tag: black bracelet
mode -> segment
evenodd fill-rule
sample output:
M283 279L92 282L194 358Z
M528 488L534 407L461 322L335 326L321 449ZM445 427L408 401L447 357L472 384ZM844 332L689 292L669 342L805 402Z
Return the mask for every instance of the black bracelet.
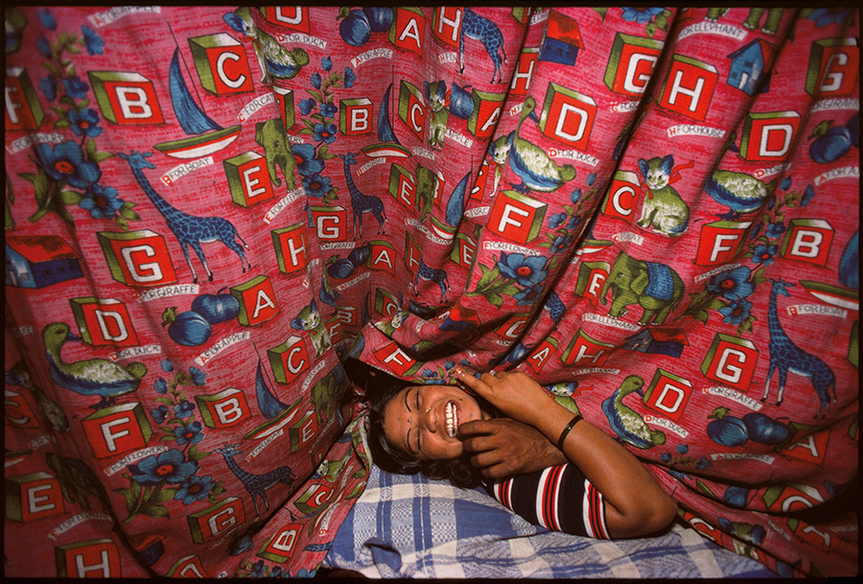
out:
M563 444L565 439L576 424L584 418L578 413L568 424L564 429L561 434L557 445L559 450L563 451Z

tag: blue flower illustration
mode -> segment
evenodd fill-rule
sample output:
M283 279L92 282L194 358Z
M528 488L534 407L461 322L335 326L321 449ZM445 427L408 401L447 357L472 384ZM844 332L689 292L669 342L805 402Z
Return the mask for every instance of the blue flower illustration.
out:
M89 89L89 85L83 81L77 75L70 78L64 78L62 81L67 94L74 99L83 99L86 97L86 93Z
M161 369L165 372L172 372L174 368L172 363L168 360L161 360L160 365L161 365Z
M786 230L786 228L784 224L780 222L769 225L765 231L766 236L771 239L775 239L781 236Z
M335 124L323 125L325 124L315 123L313 130L313 139L320 142L321 140L327 144L330 144L335 141L336 137L337 128Z
M265 575L265 570L263 560L260 560L254 564L250 573L250 577L257 578L263 578Z
M103 130L98 124L100 120L98 113L93 108L87 108L80 112L73 110L69 110L69 119L72 125L71 128L74 133L79 136L85 134L89 137L95 137L101 134Z
M551 251L554 253L558 253L568 247L571 241L571 236L564 237L558 235L552 244Z
M709 293L714 294L721 294L723 298L731 301L750 296L756 287L750 280L751 270L744 265L734 269L721 272L721 273L711 277L706 287Z
M41 79L39 86L45 96L50 102L57 98L58 81L54 75L49 75L49 76Z
M151 411L151 414L155 422L160 424L164 422L168 413L168 408L164 405L160 405Z
M785 177L784 177L780 187L783 191L787 191L790 187L792 183L792 178L791 176L787 176Z
M669 463L672 459L672 458L671 454L667 452L663 452L660 456L660 460L664 463Z
M845 21L848 16L848 10L841 8L822 8L813 10L807 18L815 23L816 28L820 28L828 25L832 23L841 24Z
M437 372L432 370L432 369L427 368L422 371L421 375L425 378L435 378L438 376Z
M751 313L752 302L745 298L739 298L728 305L718 309L719 313L724 317L722 322L729 324L738 325L749 317Z
M167 383L164 378L159 377L154 383L154 388L156 392L162 394L166 394L168 388Z
M514 294L513 297L516 301L517 306L528 306L533 304L539 300L539 297L543 290L542 285L535 285Z
M196 475L192 475L182 482L174 496L174 500L182 500L184 505L188 505L198 501L203 501L208 497L215 484L211 476L200 477Z
M206 381L207 373L195 367L190 367L189 373L192 378L194 385L199 386L205 385Z
M319 72L315 72L315 73L311 75L310 80L312 86L317 89L320 89L322 84L322 80L321 76Z
M525 255L520 253L511 253L501 252L501 258L497 264L501 274L510 279L516 280L518 284L526 288L530 287L542 281L547 275L546 267L547 259L541 256L535 256L525 257Z
M199 442L203 439L202 426L200 422L194 421L185 428L181 426L174 429L175 439L179 445L185 445L186 443L195 444Z
M582 190L580 187L575 189L570 193L570 199L572 204L574 205L578 203L582 195Z
M144 486L157 485L164 482L171 484L181 483L198 471L199 464L195 461L186 461L182 452L176 449L172 449L165 452L149 456L137 463L129 466L133 479Z
M325 118L333 117L338 111L338 107L334 104L326 103L320 103L320 109L321 115Z
M307 177L302 178L303 185L308 196L312 196L318 198L322 198L333 188L331 184L331 179L327 177L324 177L317 173L315 173Z
M323 57L322 60L322 68L326 71L330 71L332 68L332 61L330 57Z
M567 217L567 214L563 212L554 214L549 217L548 223L550 229L555 229L560 226Z
M750 241L755 239L759 235L765 224L764 221L759 221L751 230L749 236Z
M581 218L581 217L576 215L570 218L567 224L566 229L571 231L571 230L575 229L580 222Z
M49 9L45 8L46 9L39 9L38 13L42 26L50 30L55 30L57 27L57 22L55 18L52 14Z
M355 72L349 67L345 67L344 86L346 88L352 88L354 83L357 78Z
M586 180L587 187L588 186L592 186L594 183L596 179L596 173L594 172L590 174Z
M99 168L95 163L85 161L83 153L79 145L72 141L67 141L52 148L49 144L37 144L35 148L37 156L47 175L54 181L66 180L70 185L76 188L85 188L90 184L97 181L101 175Z
M317 104L316 99L312 98L300 100L300 111L302 115L307 115L313 111Z
M178 418L185 418L191 416L195 408L194 404L184 399L182 402L174 406L174 411Z
M688 451L689 449L688 445L684 444L677 444L676 449L677 453L681 455L685 455Z
M712 463L706 457L702 457L695 466L695 468L699 470L703 470L711 467Z
M811 184L805 188L800 204L802 207L806 207L811 202L812 198L816 195L814 189Z
M37 40L37 48L42 56L46 58L51 58L52 50L49 41L45 37L40 35Z
M313 145L309 144L293 144L291 149L294 156L299 173L304 176L309 176L314 173L320 173L324 168L324 162L315 157L315 149Z
M620 7L623 11L623 19L630 22L635 21L641 24L645 24L652 20L653 17L661 13L665 9L661 7L648 7L644 8L628 7Z
M774 245L767 246L763 244L756 245L752 259L753 263L760 264L767 266L773 263L774 257L778 251L778 246L774 244Z
M79 207L89 211L92 218L97 219L113 218L118 210L124 206L124 201L118 197L118 192L116 188L112 187L105 187L98 183L93 183L86 191L83 198L79 201Z
M86 25L82 25L82 34L84 39L87 52L90 55L101 55L104 51L104 41L93 29Z

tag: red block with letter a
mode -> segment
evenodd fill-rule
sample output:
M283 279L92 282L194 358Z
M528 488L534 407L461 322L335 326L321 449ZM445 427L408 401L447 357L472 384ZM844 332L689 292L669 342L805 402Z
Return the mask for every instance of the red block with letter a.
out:
M82 426L95 458L106 458L144 448L150 440L153 432L143 407L140 403L128 403L100 409L82 420Z
M707 378L717 382L724 386L735 388L745 392L749 390L756 369L758 358L758 351L754 344L749 340L722 333L717 333L711 346L705 356L702 366L702 372Z
M706 225L702 228L697 248L695 264L705 266L718 265L729 263L735 259L741 246L748 240L747 235L751 222L718 221Z
M91 578L95 577L108 578L118 578L122 576L119 552L115 543L109 539L97 539L54 547L55 557L55 565L58 577L65 578Z
M473 89L471 95L474 105L473 113L468 119L467 129L474 135L479 138L484 138L492 136L500 119L501 110L507 94L503 93L496 93L481 91Z
M658 106L702 122L706 119L713 93L718 82L719 74L714 66L689 57L676 54L672 56L672 62L658 101Z
M6 518L23 523L65 513L65 509L62 492L58 479L52 475L42 471L5 478L6 504Z
M644 402L646 406L660 413L661 416L677 422L683 414L693 391L691 383L682 377L661 369L657 368L653 378L644 395Z
M265 19L269 22L289 29L308 34L310 33L310 25L309 10L307 6L266 6L264 10Z
M128 286L145 287L164 286L178 282L164 236L149 230L145 229L126 232L96 232L97 238L113 279Z
M33 84L26 69L17 67L7 69L5 88L6 107L5 112L5 126L7 130L37 130L44 118L44 112L40 104Z
M525 361L535 374L539 374L548 360L557 350L557 342L555 339L547 337L541 341L537 347L533 352Z
M164 124L165 120L157 96L153 82L137 73L131 73L104 71L88 71L87 74L102 115L106 119L118 125Z
M453 48L458 48L458 36L461 29L461 25L464 11L461 7L451 6L441 6L434 9L432 32L436 38Z
M503 191L497 195L490 213L488 224L488 229L492 232L505 238L520 244L525 244L538 236L541 230L547 208L547 204L522 194L515 191Z
M827 221L816 219L792 219L789 223L789 227L781 249L781 256L787 259L792 259L825 267L831 247L835 231Z
M800 437L796 434L793 438L793 442L784 448L780 453L814 464L823 465L827 450L830 434L830 428L825 428Z
M396 48L406 50L421 56L423 55L425 24L425 18L420 8L413 7L393 7L394 17L394 21L389 31L389 40Z
M71 308L83 340L93 346L113 346L118 347L137 346L139 342L130 318L128 310L125 304L115 299L100 299L92 297L74 298L69 300Z
M589 96L552 82L549 86L543 106L540 121L540 127L544 135L557 141L582 151L586 150L588 146L597 111L596 102Z
M368 268L375 270L382 270L394 275L395 271L396 256L394 248L389 242L381 240L373 240L369 241L370 252L368 262Z
M619 170L615 173L602 210L603 214L621 219L631 224L634 216L634 211L637 204L640 189L638 176L635 172Z
M278 314L279 310L271 280L268 276L260 275L242 284L230 288L230 293L239 301L240 309L237 319L239 323L245 326L252 326L260 324L272 318Z

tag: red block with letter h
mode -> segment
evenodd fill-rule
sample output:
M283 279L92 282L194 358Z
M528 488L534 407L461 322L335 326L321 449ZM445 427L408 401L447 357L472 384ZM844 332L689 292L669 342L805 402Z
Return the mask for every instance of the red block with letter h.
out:
M686 56L675 54L672 58L672 62L658 102L659 106L699 121L704 121L707 115L714 90L718 82L719 75L715 67L711 65Z

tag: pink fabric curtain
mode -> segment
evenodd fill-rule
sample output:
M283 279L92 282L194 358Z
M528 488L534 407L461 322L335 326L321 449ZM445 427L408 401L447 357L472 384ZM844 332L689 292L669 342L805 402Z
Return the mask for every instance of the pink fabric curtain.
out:
M680 505L681 516L705 536L784 575L844 575L856 572L857 521L848 499L856 484L858 428L859 13L850 9L446 7L406 8L271 7L13 8L6 10L6 571L14 575L312 576L368 473L358 414L338 360L348 351L413 382L443 383L454 366L524 370L632 450Z

